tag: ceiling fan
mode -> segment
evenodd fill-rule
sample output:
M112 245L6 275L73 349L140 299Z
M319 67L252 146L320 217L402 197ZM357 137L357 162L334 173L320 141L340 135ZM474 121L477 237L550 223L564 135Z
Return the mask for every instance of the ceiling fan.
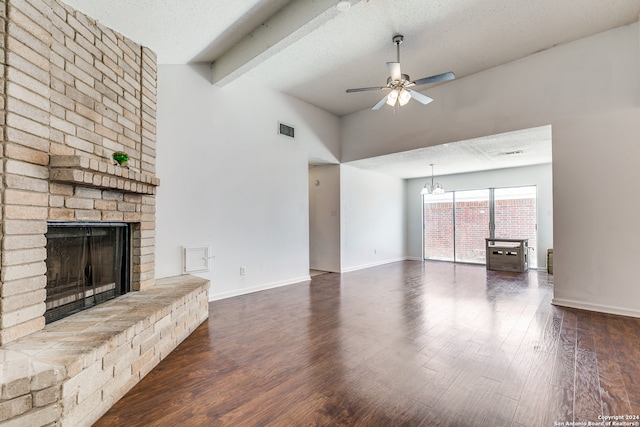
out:
M446 81L455 79L454 72L448 72L412 81L407 74L402 74L400 66L400 46L404 37L401 35L395 35L392 39L397 48L397 62L387 62L387 66L390 73L386 86L355 88L345 90L347 93L378 90L392 90L386 96L373 106L372 110L379 110L385 103L393 107L397 103L401 106L406 105L409 101L412 98L425 105L433 101L433 99L419 92L409 89L415 86Z

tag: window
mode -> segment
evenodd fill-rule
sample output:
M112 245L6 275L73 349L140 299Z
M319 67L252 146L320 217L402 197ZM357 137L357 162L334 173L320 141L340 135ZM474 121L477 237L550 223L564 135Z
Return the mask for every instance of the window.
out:
M442 194L425 196L424 201L424 259L454 261L454 225L453 192Z
M449 261L486 264L485 237L507 238L529 239L530 251L536 251L537 231L537 186L516 187L448 192L441 195L424 195L423 201L424 235L424 259ZM536 254L529 252L529 267L537 268Z
M537 259L535 251L537 250L537 188L533 186L522 187L502 188L494 190L494 237L499 238L528 239L529 252L528 256L529 267L533 268L537 268Z
M490 189L482 190L460 191L454 193L455 207L455 261L459 262L478 263L486 263L485 246L485 238L490 237L489 222L490 224Z

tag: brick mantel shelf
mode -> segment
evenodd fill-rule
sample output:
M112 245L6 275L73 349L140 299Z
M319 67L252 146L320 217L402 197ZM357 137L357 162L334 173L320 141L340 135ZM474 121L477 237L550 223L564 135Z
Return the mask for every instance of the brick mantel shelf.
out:
M127 168L77 155L51 155L49 165L50 172L49 181L54 181L106 189L118 190L125 192L152 195L156 194L156 188L160 183L159 179L151 175L132 170Z

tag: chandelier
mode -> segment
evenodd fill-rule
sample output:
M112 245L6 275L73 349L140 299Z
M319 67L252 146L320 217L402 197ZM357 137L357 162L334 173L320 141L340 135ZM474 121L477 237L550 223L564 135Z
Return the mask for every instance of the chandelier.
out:
M421 192L422 195L431 194L444 194L445 190L444 189L440 183L434 183L434 174L433 170L434 168L434 164L430 164L431 168L431 183L426 183L423 188Z

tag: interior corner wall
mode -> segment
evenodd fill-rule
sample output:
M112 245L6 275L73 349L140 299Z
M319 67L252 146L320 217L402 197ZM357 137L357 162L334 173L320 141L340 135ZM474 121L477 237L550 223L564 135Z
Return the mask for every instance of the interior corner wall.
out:
M640 256L640 247L632 242L640 233L640 222L632 219L633 196L640 181L640 170L637 166L640 113L640 32L638 22L544 51L514 62L428 89L424 92L436 100L426 107L412 103L398 115L363 111L344 117L341 132L343 161L353 160L521 129L551 124L553 137L554 277L554 303L563 305L640 317L640 291L633 265Z
M537 189L537 252L531 256L536 256L538 268L543 270L546 266L546 250L553 247L553 200L552 167L551 163L532 166L493 170L470 173L440 176L436 177L438 182L448 191L472 190L477 189L511 187L535 185ZM407 200L408 212L408 256L412 259L422 259L423 232L422 227L423 218L421 190L430 177L408 180Z
M340 252L340 165L323 165L311 167L309 171L309 230L310 252L309 261L311 269L332 272L341 272Z
M173 65L158 67L158 93L157 174L162 183L157 196L157 238L156 265L157 278L182 274L182 245L211 245L210 271L196 274L211 281L210 299L218 299L305 280L309 278L309 236L308 157L335 159L339 149L339 117L265 87L244 77L220 89L210 83L210 68L206 65ZM278 134L279 120L295 128L295 140Z
M640 153L640 108L623 111L613 111L563 121L553 128L553 145L554 203L556 207L554 219L554 271L555 277L554 304L640 317L640 290L635 265L640 257L637 239L640 234L638 215L637 185L640 180L640 169L637 165Z
M342 237L341 248L342 272L351 271L406 259L406 212L405 183L403 179L364 170L343 164L340 168L341 232Z

